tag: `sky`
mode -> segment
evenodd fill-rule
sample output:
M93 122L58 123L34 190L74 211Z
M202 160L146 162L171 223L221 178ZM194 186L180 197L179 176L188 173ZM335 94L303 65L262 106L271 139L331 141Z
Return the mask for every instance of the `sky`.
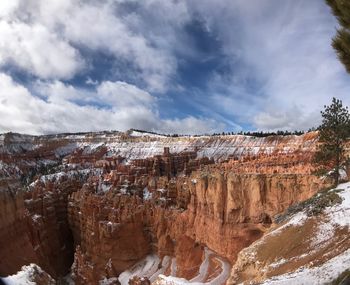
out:
M330 42L336 31L337 23L324 0L142 0L0 0L0 132L16 132L32 134L111 130L123 131L133 128L164 133L193 134L248 130L306 130L320 124L320 110L335 97L341 99L345 105L349 104L350 77L338 60Z

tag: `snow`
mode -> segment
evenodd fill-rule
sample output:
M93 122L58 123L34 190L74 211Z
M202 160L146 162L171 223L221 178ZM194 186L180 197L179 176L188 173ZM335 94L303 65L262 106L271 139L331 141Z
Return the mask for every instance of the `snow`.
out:
M325 212L331 219L330 219L332 223L341 227L350 226L350 182L346 183L345 183L338 185L337 189L344 189L343 191L336 193L343 199L342 203L328 208Z
M158 256L156 255L148 255L146 258L139 262L135 265L129 270L127 270L120 274L118 279L121 284L122 285L128 285L129 279L133 277L134 276L146 277L151 278L158 270L158 266L161 262Z
M345 169L340 168L338 171L339 175L339 179L342 180L347 180L348 178L347 173ZM325 179L330 176L335 172L335 169L332 170L326 173L326 175L322 176L321 179Z
M318 224L317 233L314 237L311 243L312 247L321 246L326 246L327 242L331 242L335 232L336 228L350 226L350 182L341 184L335 189L330 191L340 190L337 194L342 198L342 203L329 207L324 210L324 216L321 222Z
M152 193L150 192L149 191L147 187L146 186L143 190L143 200L148 201L146 200L150 200L152 197Z
M104 181L103 182L100 176L97 192L98 191L99 192L104 192L104 193L109 191L112 187L113 186L109 184Z
M216 160L225 159L232 155L239 156L243 154L271 153L276 150L283 153L295 150L299 147L303 149L313 143L313 140L303 140L303 137L292 136L281 138L276 137L275 140L246 136L235 135L231 136L223 136L177 137L168 137L146 133L142 133L133 131L128 139L118 134L111 135L107 137L95 134L93 145L95 147L104 143L107 149L107 156L119 155L126 158L126 162L136 159L145 158L163 154L165 147L169 147L171 153L179 153L185 151L192 151L197 148L199 158L204 157L212 158ZM89 141L81 140L77 142L79 147L83 149L92 145Z
M277 261L269 265L269 267L274 268L275 268L279 267L287 262L287 260L283 258L282 258Z
M301 211L292 216L290 220L280 227L273 231L265 235L266 236L272 235L276 235L278 234L285 229L292 226L294 227L298 226L302 226L306 221L308 217L305 211ZM262 241L258 240L257 243L259 243Z
M222 271L220 275L219 275L215 278L209 282L206 282L206 284L214 285L218 285L225 284L226 280L229 278L231 270L231 266L229 263L224 261L224 260L217 258L220 262L222 267Z
M231 156L240 156L244 154L254 155L260 153L267 153L278 152L282 153L291 152L297 149L303 150L313 145L316 139L306 139L302 136L287 136L282 138L277 136L268 138L238 135L222 136L202 136L168 137L161 135L133 131L128 134L117 132L100 132L80 134L66 134L42 136L30 136L14 134L4 134L2 140L0 137L0 153L12 153L33 150L38 148L50 141L66 142L52 151L58 157L63 157L79 149L83 151L83 154L90 154L95 152L102 146L106 146L106 157L111 156L119 155L126 158L125 162L128 163L132 160L150 157L163 154L165 147L169 147L171 153L178 153L197 149L198 158L207 157L212 158L217 161L229 158ZM7 139L5 144L5 135Z
M317 248L318 246L322 246L326 245L327 242L331 240L334 235L334 226L332 223L326 222L322 222L321 224L317 225L317 230L316 234L311 241L311 248Z
M338 188L329 191L334 191L342 198L342 202L326 208L323 212L317 219L316 229L309 248L305 249L305 253L291 258L289 261L282 258L269 265L268 267L275 268L285 263L293 260L305 258L307 256L324 248L334 242L334 236L337 229L341 228L350 227L350 182L338 185ZM291 284L295 285L308 284L327 284L338 277L340 274L349 268L350 260L350 249L349 249L326 261L319 266L314 267L312 262L299 268L295 271L276 276L264 281L264 285L277 285ZM264 236L276 235L288 226L300 226L308 219L304 212L299 212L293 216L287 223ZM264 239L258 241L248 248L244 250L248 258L253 261L255 252L256 246L263 243ZM327 253L323 254L326 258ZM313 217L308 218L313 219Z
M167 137L163 135L150 133L146 132L141 132L133 130L132 131L132 132L128 134L133 137L149 137L158 138L162 138Z
M231 269L231 265L227 262L220 258L216 256L214 252L207 248L205 248L205 256L204 260L200 266L198 275L190 280L190 281L183 278L175 277L172 272L171 276L165 276L161 274L159 275L157 280L155 283L159 285L217 285L224 285L230 274ZM220 274L210 281L205 282L205 278L207 277L207 273L209 268L209 259L212 254L221 264L222 270ZM173 272L173 270L170 271Z
M327 284L339 276L343 272L349 268L350 260L350 248L348 250L324 263L324 264L318 267L309 268L307 267L301 267L295 272L285 274L269 279L262 283L262 285L287 285L294 284L292 285L321 284Z
M101 143L89 143L87 146L84 142L83 147L84 145L83 153L81 154L86 155L92 154L99 150L101 147L105 145L102 141Z
M66 145L58 148L54 150L55 155L59 157L65 156L71 153L77 148L77 144L75 143L70 143Z
M190 282L200 282L205 280L206 274L208 270L209 264L209 256L211 252L206 248L205 247L205 252L204 250L205 256L204 261L202 263L199 269L199 274L195 277L190 280Z
M32 216L32 220L35 222L38 222L39 219L43 217L42 216L37 214L35 214Z
M347 172L343 169L339 169L339 175L341 180L345 180L349 177L347 177Z
M205 247L205 257L200 267L198 275L189 281L185 279L176 277L177 266L175 257L165 256L161 261L157 255L148 255L146 258L139 262L128 270L120 274L119 281L122 285L127 285L130 278L134 276L147 277L152 282L159 285L164 284L180 284L203 285L205 284L210 285L223 285L229 276L231 268L230 264L219 257L214 254L216 253ZM209 258L213 255L221 264L222 272L211 281L205 282L209 267ZM164 276L164 271L170 267L170 276ZM108 284L107 282L102 284Z
M34 271L43 272L36 264L31 264L27 266L23 266L20 271L13 275L3 278L2 279L6 285L36 285L36 282L33 281L33 276L36 272Z
M149 277L149 280L152 282L154 282L157 277L161 274L165 274L164 273L167 267L169 267L169 266L171 262L171 258L169 256L165 256L162 261L161 266L158 270Z
M176 276L177 268L176 258L174 256L172 259L171 266L171 270L170 275L172 276Z
M222 270L221 274L216 277L212 280L207 282L196 282L185 280L187 279L177 277L160 275L159 276L158 282L155 284L164 285L220 285L225 284L226 280L227 280L230 274L231 266L227 263L219 259L222 265Z
M39 181L45 183L50 181L54 181L58 182L61 178L66 177L71 178L79 176L84 176L86 179L86 176L93 175L101 175L103 171L99 168L95 168L93 169L88 169L70 170L66 172L62 171L47 175L42 175L40 178L33 182L28 186L33 187L39 182Z

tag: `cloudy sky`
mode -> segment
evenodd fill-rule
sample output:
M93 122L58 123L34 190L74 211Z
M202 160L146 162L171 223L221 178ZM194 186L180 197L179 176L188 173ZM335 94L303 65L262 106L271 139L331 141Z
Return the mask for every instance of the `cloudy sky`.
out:
M334 96L349 104L350 77L338 61L330 45L337 26L336 21L322 0L142 0L0 0L0 132L11 131L34 134L104 130L125 130L133 128L169 133L198 133L247 130L284 130L307 129L318 124L320 119L319 112Z

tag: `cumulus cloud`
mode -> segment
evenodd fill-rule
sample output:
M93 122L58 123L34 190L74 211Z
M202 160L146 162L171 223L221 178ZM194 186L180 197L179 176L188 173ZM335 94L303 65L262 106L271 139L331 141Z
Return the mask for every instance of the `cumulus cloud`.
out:
M130 107L136 105L140 105L149 106L155 101L153 97L147 92L127 83L118 81L116 82L105 81L100 84L97 89L97 96L102 102L106 102L114 106L118 106L118 108L125 108Z
M255 3L243 0L184 0L174 1L152 0L84 0L80 1L64 0L0 0L0 46L1 100L7 104L0 106L5 119L0 129L39 133L66 131L139 128L164 132L191 133L248 128L269 130L282 129L305 129L317 125L320 119L319 111L334 95L349 104L348 91L350 86L349 79L331 47L331 38L335 32L336 22L323 0L284 0L262 0ZM31 80L14 82L13 78L27 77ZM209 75L201 81L201 72ZM207 41L215 41L214 48ZM197 83L191 86L192 78ZM25 110L24 105L33 107Z
M155 102L155 98L149 93L133 85L120 81L113 82L109 81L104 81L99 84L95 84L94 89L90 89L76 88L72 85L66 84L58 80L50 82L44 81L37 81L32 87L39 97L44 98L49 102L53 102L68 101L73 103L96 106L101 105L106 108L115 109L119 109L137 106L144 106L150 108Z
M116 63L122 60L128 62L128 68L133 70L133 76L144 82L150 91L164 92L168 87L170 78L176 70L176 60L170 49L170 43L163 39L164 31L157 32L157 29L146 30L143 16L150 16L147 11L165 10L167 14L156 14L169 23L168 27L172 30L172 23L186 19L186 5L180 2L146 1L141 6L142 13L138 15L134 13L122 12L134 1L80 1L58 0L51 1L41 0L21 0L11 1L7 0L0 3L2 10L0 17L0 59L2 64L11 63L41 78L70 78L77 73L83 65L78 48L82 48L101 53L106 53L115 59ZM171 22L166 17L173 14ZM135 1L133 5L138 5Z
M206 119L197 119L193 117L187 117L183 119L165 120L160 118L154 104L155 98L145 91L124 82L103 82L93 91L88 91L71 86L58 81L52 82L38 82L33 87L35 96L25 87L17 83L8 75L0 72L0 115L2 119L0 123L0 132L12 131L24 133L38 134L49 133L108 130L124 130L135 128L169 133L204 133L212 131L219 131L220 124L212 120ZM89 100L95 100L101 96L104 102L108 102L109 106L97 107L96 102L89 104ZM80 104L82 99L85 104Z
M13 64L31 74L44 78L70 78L83 67L83 62L79 55L79 52L55 34L52 34L45 26L38 24L31 25L15 22L0 21L0 67L9 64Z

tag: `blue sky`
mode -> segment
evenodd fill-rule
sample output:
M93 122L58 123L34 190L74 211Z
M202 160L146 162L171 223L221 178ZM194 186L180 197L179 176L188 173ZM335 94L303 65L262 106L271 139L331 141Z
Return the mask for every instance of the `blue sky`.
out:
M349 104L350 77L338 61L331 45L331 40L336 30L337 24L323 0L262 0L258 1L236 0L178 0L174 1L152 0L87 0L83 1L63 0L2 0L0 7L0 132L12 131L35 134L82 131L142 129L167 133L194 134L227 131L254 130L286 130L307 129L320 123L319 111L334 96L343 100L345 104Z

